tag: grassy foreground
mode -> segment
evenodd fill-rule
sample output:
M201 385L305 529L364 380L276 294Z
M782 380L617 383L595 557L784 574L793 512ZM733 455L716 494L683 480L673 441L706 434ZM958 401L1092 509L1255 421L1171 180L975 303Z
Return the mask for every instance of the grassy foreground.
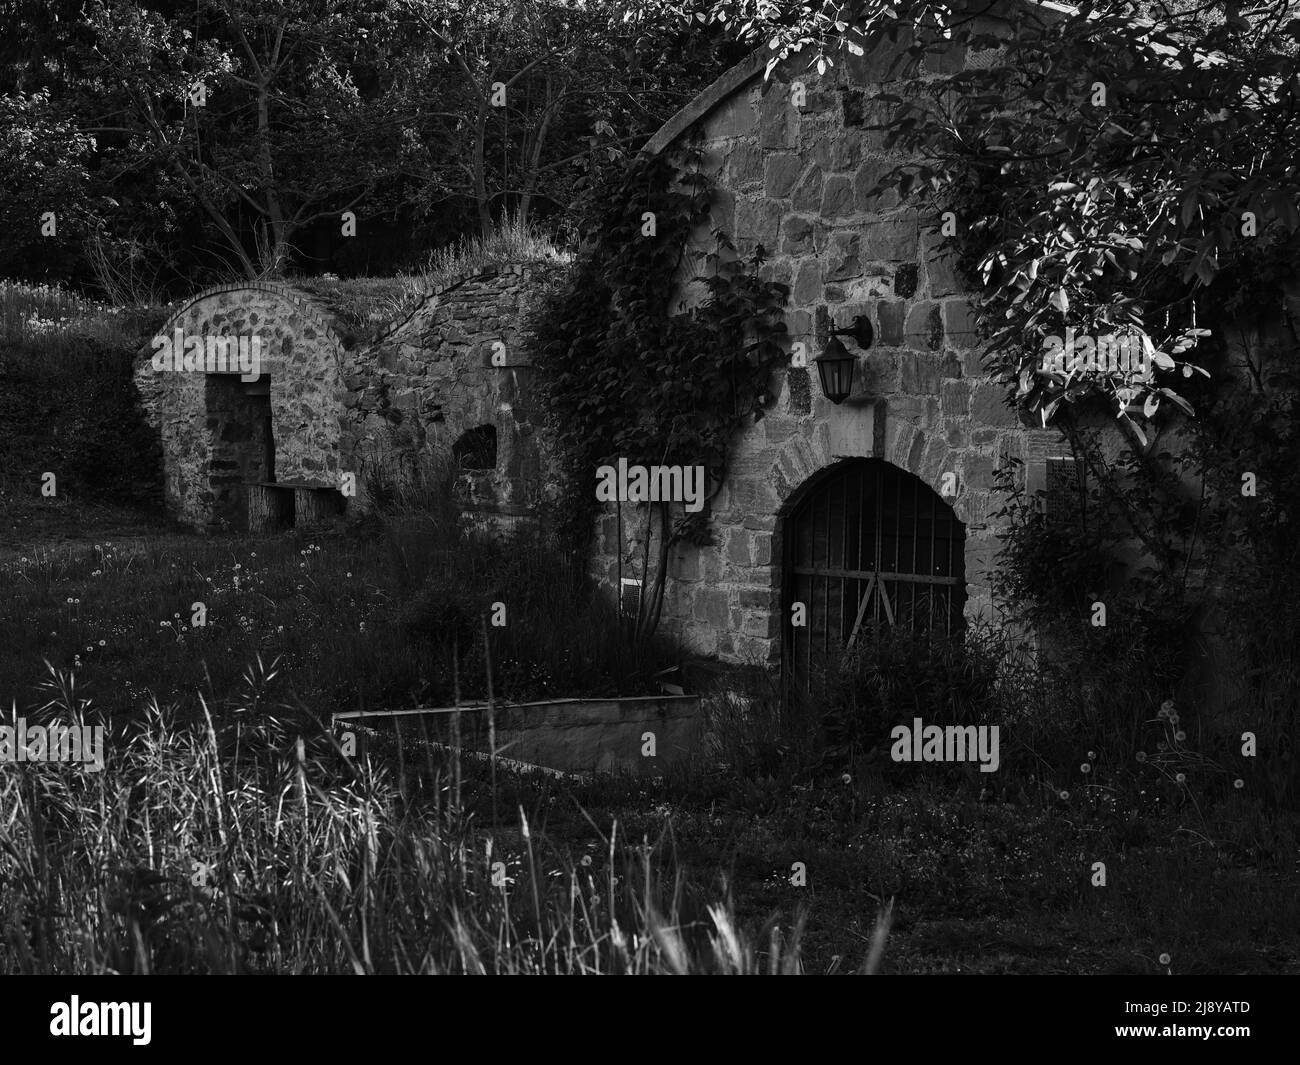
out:
M660 782L521 774L464 762L424 742L417 723L379 737L356 759L343 756L323 722L331 709L419 703L441 697L447 638L465 648L469 630L452 593L476 572L486 595L502 556L461 544L452 558L422 521L399 519L354 535L252 542L173 537L130 550L110 545L21 556L0 568L0 695L26 717L107 723L108 766L101 774L55 764L0 765L0 971L71 972L1265 972L1300 972L1300 819L1230 786L1196 793L1171 773L1134 776L1099 753L1076 779L1016 770L993 789L975 767L947 767L943 777L869 756L847 765L812 750L813 721L788 720L762 685L707 694L711 733L697 763ZM590 691L650 677L678 654L669 644L630 659L596 609L556 606L571 586L538 574L521 583L535 589L495 651L503 683L517 694L568 695L583 677ZM465 652L461 695L475 694L471 652ZM193 627L192 605L206 603L206 626Z

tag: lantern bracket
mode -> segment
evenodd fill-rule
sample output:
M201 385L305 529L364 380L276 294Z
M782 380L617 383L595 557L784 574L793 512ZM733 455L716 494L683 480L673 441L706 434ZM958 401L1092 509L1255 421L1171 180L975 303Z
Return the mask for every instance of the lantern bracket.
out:
M844 336L852 337L859 348L866 349L870 347L874 338L874 331L868 316L864 315L859 315L854 317L849 327L839 329L831 328L828 332L829 337Z

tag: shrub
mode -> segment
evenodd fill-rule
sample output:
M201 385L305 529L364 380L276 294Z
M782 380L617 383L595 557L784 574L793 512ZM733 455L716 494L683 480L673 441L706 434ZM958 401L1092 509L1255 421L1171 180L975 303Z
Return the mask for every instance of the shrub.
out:
M998 663L994 653L995 639L979 631L951 638L889 626L868 632L867 638L826 671L824 711L822 721L831 756L853 760L887 743L891 728L919 717L927 724L977 725L997 722L999 715Z

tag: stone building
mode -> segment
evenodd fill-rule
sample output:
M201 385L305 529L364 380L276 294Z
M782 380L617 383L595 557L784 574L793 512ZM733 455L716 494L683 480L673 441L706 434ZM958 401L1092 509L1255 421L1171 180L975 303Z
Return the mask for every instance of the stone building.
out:
M333 513L358 512L449 467L464 507L496 518L531 513L548 478L530 401L528 356L520 334L526 293L548 264L516 264L473 272L439 288L370 342L361 342L325 301L287 285L251 281L202 291L174 314L136 361L135 379L147 417L162 439L165 502L179 521L201 530L249 530L327 520ZM224 345L256 337L259 358L253 372L220 359ZM199 338L193 350L197 364L155 359L161 343Z
M1008 455L1025 461L1033 490L1068 475L1068 448L1057 431L1027 428L1005 403L1005 388L984 375L969 290L917 211L900 205L895 193L871 195L877 180L901 160L884 151L880 94L893 53L883 47L825 72L779 66L765 79L762 53L726 73L663 127L647 146L654 153L697 130L722 199L714 216L744 255L760 243L770 256L764 275L791 286L786 321L792 342L804 342L809 366L781 371L776 406L734 442L727 479L710 505L716 547L680 547L671 560L661 622L698 652L734 662L806 664L813 652L843 646L868 618L952 628L990 612L989 572L997 549L993 478ZM600 516L593 573L611 589L636 591L645 514L626 506ZM858 357L852 395L837 406L823 397L812 359L824 350L832 328L845 329L861 316L870 321L875 339L864 351L843 340ZM989 60L954 48L914 73L921 78ZM789 624L797 603L806 611L806 626ZM683 282L683 299L698 298Z
M1006 404L1007 389L984 371L973 309L974 285L939 248L938 220L899 202L896 192L872 193L880 178L906 159L885 149L886 93L909 92L906 83L998 63L1001 49L972 52L956 44L910 68L894 63L904 45L883 45L861 56L848 54L822 75L792 59L765 76L766 54L758 54L728 71L660 129L646 148L658 153L691 134L703 139L703 163L720 193L713 217L744 256L760 244L768 255L764 275L791 288L785 320L792 342L805 344L808 365L777 372L775 406L734 440L725 481L709 504L713 546L678 546L670 556L661 623L697 652L728 662L782 665L797 681L820 652L838 652L870 620L951 631L976 619L995 620L990 580L1000 545L1002 497L994 490L995 473L1012 459L1019 487L1042 499L1049 514L1076 505L1084 474L1062 432L1023 419ZM1300 312L1300 279L1290 281L1280 306L1252 307L1239 319L1212 323L1221 345L1201 362L1221 388L1240 388L1279 352L1293 351ZM613 596L641 597L647 508L623 505L599 515L591 571ZM837 332L865 319L874 335L866 346L841 338L856 359L853 392L839 405L824 397L813 362ZM1211 608L1189 633L1201 662L1188 677L1222 704L1231 688L1229 660ZM1129 446L1112 416L1101 413L1080 420L1098 430L1104 464ZM1177 454L1185 445L1181 417L1161 411L1160 448ZM681 270L677 292L685 305L700 299L698 259ZM694 241L698 254L713 250L703 230ZM1184 481L1193 500L1200 486ZM1014 33L1014 18L998 31Z
M776 374L776 405L733 441L728 476L708 505L713 546L678 546L670 557L661 624L696 652L726 662L783 665L797 673L852 640L868 620L950 630L993 614L990 578L999 546L995 471L1014 458L1029 492L1045 490L1048 510L1067 501L1080 475L1060 431L1025 423L1005 404L1006 388L984 372L969 282L939 250L932 219L873 187L901 159L884 148L882 91L899 92L892 46L848 56L825 73L785 64L766 77L762 53L730 70L667 123L647 145L655 153L697 132L720 194L714 217L744 255L760 244L768 254L766 276L790 286L786 321L791 341L805 345L808 367L792 365ZM496 516L529 514L554 484L539 411L533 408L524 320L529 301L544 297L551 266L531 264L467 276L435 293L373 341L357 345L323 302L286 286L251 284L208 290L177 312L161 334L263 336L264 371L250 383L228 374L155 372L143 351L136 376L148 412L164 439L166 497L179 517L198 528L248 527L249 499L270 491L304 497L288 511L316 515L319 493L337 495L342 477L355 474L357 496L334 502L356 512L450 460L464 505ZM632 600L641 595L647 508L624 504L599 515L589 569L609 594ZM853 392L838 405L825 398L812 363L836 331L864 320L872 327L869 345L843 337L856 362ZM996 62L998 50L976 53L954 46L905 76L923 79ZM1283 332L1273 307L1228 344L1231 363L1244 343L1258 354L1269 331ZM684 303L701 297L688 263L677 290ZM1113 457L1125 444L1118 431L1106 443ZM1293 286L1286 310L1300 310L1300 289ZM707 233L699 233L698 251L713 250Z

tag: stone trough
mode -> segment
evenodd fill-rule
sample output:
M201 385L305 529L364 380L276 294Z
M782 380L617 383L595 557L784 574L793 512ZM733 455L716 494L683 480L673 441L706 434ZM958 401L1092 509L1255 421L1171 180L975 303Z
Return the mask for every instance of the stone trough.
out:
M662 696L598 699L569 699L523 703L497 704L495 714L497 754L507 759L569 773L627 772L637 776L659 776L667 767L685 762L698 748L703 729L700 696ZM461 745L467 751L488 752L488 706L483 702L458 707L421 708L387 711L351 711L335 714L333 720L345 729L349 724L378 726L386 719L428 715L431 719L430 737L444 742L450 739L451 716L460 711Z

